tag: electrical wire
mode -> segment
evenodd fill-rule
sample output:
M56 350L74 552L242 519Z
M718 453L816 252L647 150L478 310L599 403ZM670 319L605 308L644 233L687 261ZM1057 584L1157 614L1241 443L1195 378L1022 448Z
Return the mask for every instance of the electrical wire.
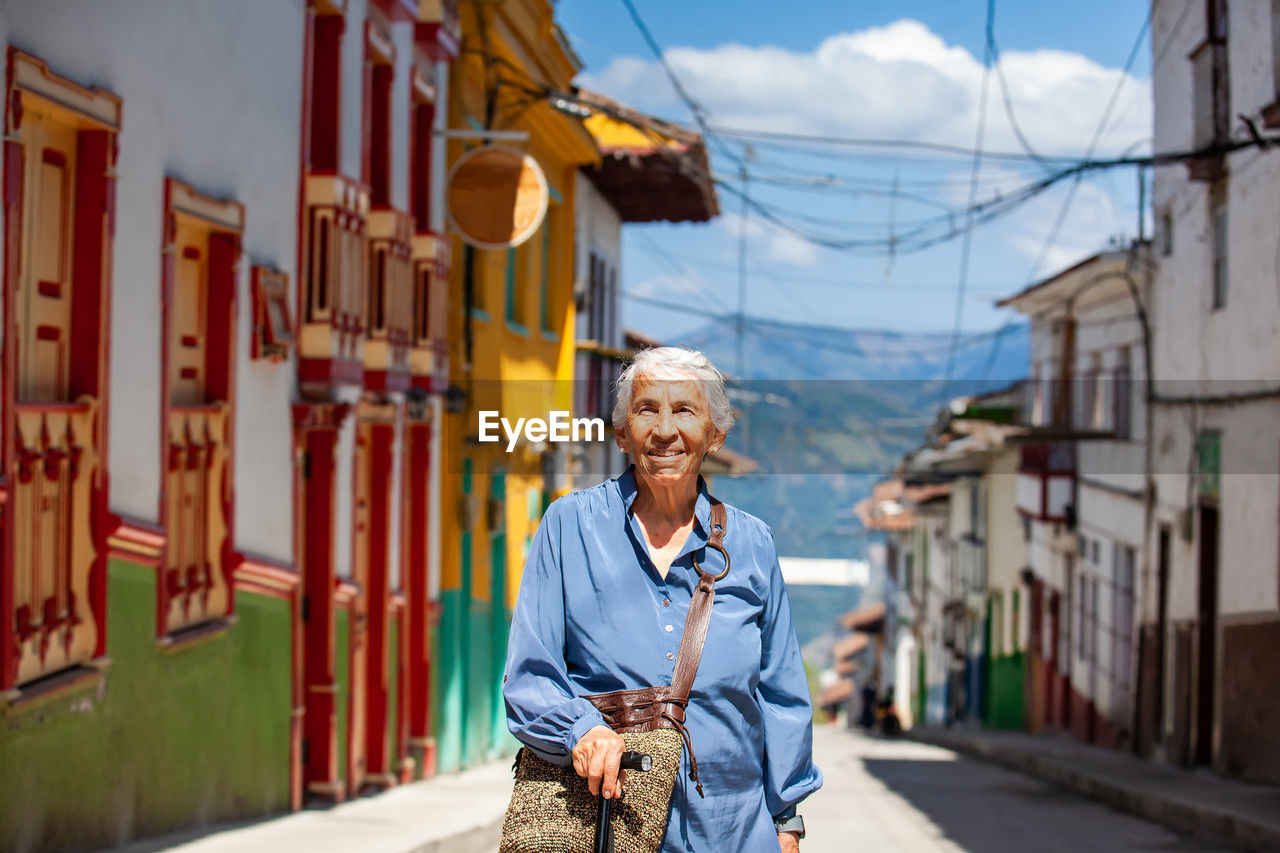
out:
M987 45L984 50L984 71L979 98L978 123L971 170L968 219L972 220L972 210L976 198L978 177L981 167L985 129L988 87L993 59L994 40L992 34L994 26L995 0L988 0L986 18ZM962 329L964 298L967 285L973 229L967 227L962 239L959 278L956 297L950 348L945 369L942 398L946 399L952 383L957 343Z

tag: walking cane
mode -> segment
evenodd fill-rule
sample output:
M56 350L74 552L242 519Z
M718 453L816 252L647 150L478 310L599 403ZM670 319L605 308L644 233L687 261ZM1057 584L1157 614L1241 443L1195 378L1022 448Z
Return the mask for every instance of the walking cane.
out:
M601 796L599 803L594 853L614 853L613 836L610 818L612 800ZM652 765L651 758L648 754L626 751L622 755L619 767L623 770L633 770L643 772L650 770Z

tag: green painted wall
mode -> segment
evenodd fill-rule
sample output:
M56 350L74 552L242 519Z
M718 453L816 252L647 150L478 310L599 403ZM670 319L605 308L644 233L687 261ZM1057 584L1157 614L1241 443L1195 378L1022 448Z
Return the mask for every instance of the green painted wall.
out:
M388 672L387 678L388 688L387 751L389 771L398 775L399 771L397 747L397 736L399 720L398 713L398 701L399 673L401 657L399 653L399 617L390 619L389 632L389 641L387 658Z
M467 705L465 709L466 737L464 752L466 763L472 765L486 761L489 757L492 744L492 705L495 698L495 691L490 679L492 654L491 612L487 602L473 600L470 606L469 639L465 654L467 669Z
M9 713L0 732L0 851L50 851L95 848L199 824L276 813L289 807L290 609L288 601L237 591L238 620L228 633L179 651L163 652L154 644L156 569L111 559L108 592L108 653L112 660L102 695L80 693Z
M451 772L460 768L462 763L462 735L464 672L463 645L461 641L462 599L460 589L441 591L442 610L436 639L438 676L435 680L434 714L437 742L437 763L439 772Z
M1024 655L1020 651L1008 656L990 659L987 686L987 724L990 728L1009 730L1021 730L1024 726Z
M916 679L917 677L917 685L913 700L913 706L912 713L915 726L925 726L926 684L926 656L922 647L918 652Z
M336 695L337 736L337 777L345 782L348 777L348 721L350 689L349 614L345 607L335 607L334 651L334 673L338 691Z

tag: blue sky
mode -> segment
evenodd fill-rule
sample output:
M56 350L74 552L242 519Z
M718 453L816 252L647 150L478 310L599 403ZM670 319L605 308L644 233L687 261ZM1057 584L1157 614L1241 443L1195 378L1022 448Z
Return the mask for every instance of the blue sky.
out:
M723 137L730 156L713 151L713 173L731 178L743 157L753 177L749 193L797 231L865 242L854 252L820 247L750 211L743 222L740 198L722 189L720 220L704 225L629 225L624 228L623 290L653 299L725 312L736 308L738 239L745 229L748 261L748 315L859 328L949 330L953 322L962 240L954 239L917 253L900 249L903 232L960 215L968 203L971 158L814 146L787 147ZM687 90L706 107L715 126L921 141L973 147L978 127L986 3L979 0L904 3L752 2L634 0ZM1119 73L1147 15L1147 4L1133 0L1044 4L1023 2L996 4L995 33L1014 116L1033 150L1043 156L1079 157L1088 147L1112 95L1116 102L1095 150L1099 156L1145 150L1150 132L1148 36L1128 76ZM1136 231L1136 174L1128 169L1088 177L1072 189L1068 180L973 232L963 329L988 330L1010 319L991 302ZM691 117L664 80L620 0L560 0L555 13L586 66L579 82L654 114L688 123ZM673 311L624 299L625 325L673 343L701 321L695 311ZM1050 170L1036 161L987 160L978 174L977 201L1003 197ZM1007 152L1023 151L1008 120L996 74L988 78L984 148ZM1047 239L1070 193L1072 200L1051 244Z

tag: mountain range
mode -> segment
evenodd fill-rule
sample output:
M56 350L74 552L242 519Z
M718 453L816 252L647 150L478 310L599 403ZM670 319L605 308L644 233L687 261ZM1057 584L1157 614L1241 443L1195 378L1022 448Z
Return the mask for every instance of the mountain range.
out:
M738 349L733 320L714 320L674 341L703 351L725 372L734 376L730 391L739 418L726 446L759 461L759 469L749 476L716 478L715 488L720 497L765 520L772 527L779 553L788 556L865 557L866 536L852 516L852 504L869 494L873 482L891 471L906 451L918 446L945 400L1001 388L1029 373L1029 332L1025 324L1004 327L996 333L961 334L953 344L950 332L907 332L860 330L752 319L745 327L742 371L736 371Z

